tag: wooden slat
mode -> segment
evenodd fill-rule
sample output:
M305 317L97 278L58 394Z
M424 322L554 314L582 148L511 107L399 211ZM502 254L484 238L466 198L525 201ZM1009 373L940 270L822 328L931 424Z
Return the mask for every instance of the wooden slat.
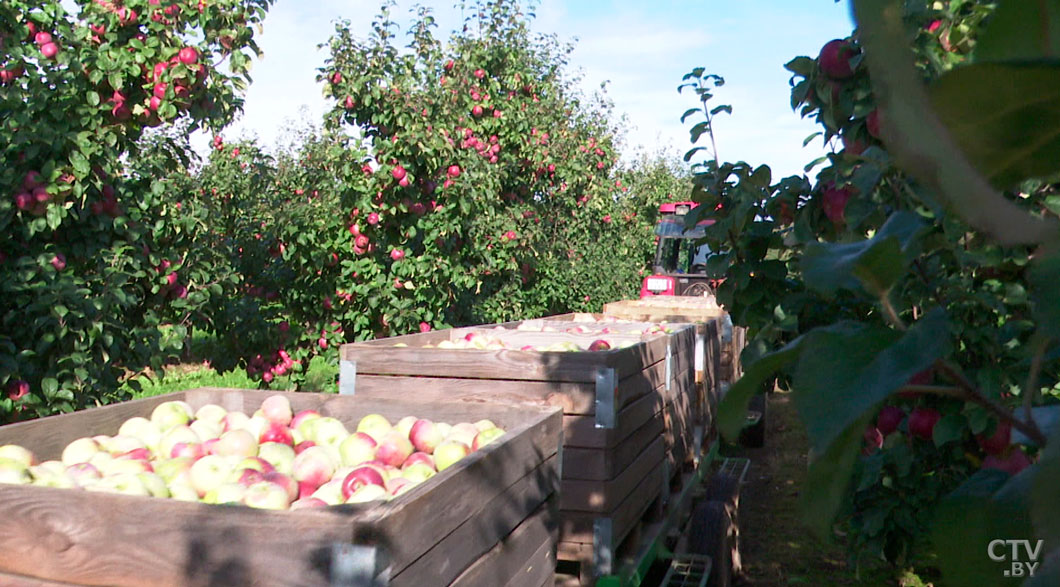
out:
M663 434L664 426L662 414L658 413L633 433L609 449L587 448L564 446L563 453L563 469L565 477L572 480L606 481L613 478L628 467L641 452L656 438Z
M545 505L546 500L557 494L559 484L558 455L553 455L539 467L498 494L491 501L481 503L479 512L471 516L450 534L441 540L421 557L391 579L390 586L395 587L407 586L412 587L433 584L445 585L451 582L474 562L488 553L509 533ZM530 556L532 548L512 555L527 560Z
M555 572L555 552L558 530L554 500L545 504L524 521L489 552L483 556L461 574L453 583L453 587L534 587L552 579ZM420 585L439 584L428 582Z
M621 504L607 516L586 512L563 512L561 519L559 554L559 560L580 560L576 558L565 558L562 553L569 552L568 547L571 543L592 545L593 541L593 523L596 518L607 517L611 519L617 546L640 521L654 501L660 497L664 486L665 467L663 463L659 463Z
M638 486L643 483L653 469L666 458L665 442L660 436L638 455L634 462L615 478L607 481L586 481L565 479L561 480L560 501L561 511L565 514L570 511L608 513L612 511Z
M650 419L662 409L664 399L659 394L647 394L619 412L616 428L597 428L594 416L563 416L564 447L609 448L614 446Z

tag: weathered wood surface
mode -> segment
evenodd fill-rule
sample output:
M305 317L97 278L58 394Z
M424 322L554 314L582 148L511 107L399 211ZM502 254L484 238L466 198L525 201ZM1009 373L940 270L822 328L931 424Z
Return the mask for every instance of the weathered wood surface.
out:
M582 560L575 557L566 557L562 554L569 550L571 544L593 545L593 524L597 518L611 518L614 546L618 545L642 519L656 500L661 499L666 483L666 466L660 462L622 503L606 516L591 512L563 512L561 519L559 551L559 560Z
M630 465L615 478L605 481L589 481L566 479L561 480L560 507L565 514L570 511L608 513L614 510L637 486L641 484L655 466L665 460L666 456L665 440L658 436Z
M544 504L531 516L525 520L488 553L480 558L454 581L454 587L535 587L554 580L556 560L555 553L558 532L556 500L552 499ZM422 583L428 585L437 583Z
M0 572L51 581L88 585L327 585L329 580L330 548L334 542L373 544L385 550L395 576L473 518L472 527L509 524L522 506L522 520L538 508L534 498L521 503L505 499L508 489L527 478L526 492L557 488L555 476L562 419L556 408L464 403L425 403L300 393L287 394L295 410L314 409L344 421L350 427L367 413L380 413L393 421L411 413L441 421L473 421L489 417L509 433L391 502L295 511L268 511L66 489L10 485L0 486L0 553ZM114 432L127 417L149 414L156 404L172 399L183 399L196 408L209 402L252 413L271 392L213 389L202 389L0 427L0 443L16 441L47 458L56 458L67 441L81 436ZM542 478L533 471L554 471Z

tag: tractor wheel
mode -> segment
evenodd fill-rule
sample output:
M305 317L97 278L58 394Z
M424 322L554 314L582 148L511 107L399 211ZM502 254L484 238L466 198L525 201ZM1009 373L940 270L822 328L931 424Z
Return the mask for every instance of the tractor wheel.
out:
M691 285L681 294L685 296L713 296L714 292L706 282L698 282Z

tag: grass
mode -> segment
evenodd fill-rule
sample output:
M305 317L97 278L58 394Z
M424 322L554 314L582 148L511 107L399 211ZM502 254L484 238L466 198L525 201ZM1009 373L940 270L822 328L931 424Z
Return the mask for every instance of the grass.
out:
M747 584L757 586L808 585L930 587L913 569L896 568L883 561L865 561L856 569L848 564L846 548L840 543L820 540L809 533L799 518L798 502L800 487L804 484L807 468L808 440L796 413L790 394L778 392L770 395L765 447L757 449L725 447L726 456L750 457L751 465L741 497L740 514L740 542Z

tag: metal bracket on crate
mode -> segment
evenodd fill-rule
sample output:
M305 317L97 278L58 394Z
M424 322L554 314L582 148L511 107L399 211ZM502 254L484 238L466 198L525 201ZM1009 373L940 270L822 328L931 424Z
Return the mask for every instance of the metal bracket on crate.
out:
M595 393L595 427L613 429L616 425L616 373L614 368L606 367L598 370L596 374Z
M339 379L338 386L340 395L354 395L355 391L357 371L356 362L354 361L340 360Z
M673 373L673 368L672 363L673 357L672 346L672 342L668 342L666 347L665 368L665 388L667 392L671 392L671 377Z
M384 558L378 548L374 546L366 546L347 543L333 543L331 549L330 585L334 587L385 587L389 582L390 567L385 565Z
M595 518L593 522L593 572L595 576L606 576L612 574L614 565L614 538L612 518Z

